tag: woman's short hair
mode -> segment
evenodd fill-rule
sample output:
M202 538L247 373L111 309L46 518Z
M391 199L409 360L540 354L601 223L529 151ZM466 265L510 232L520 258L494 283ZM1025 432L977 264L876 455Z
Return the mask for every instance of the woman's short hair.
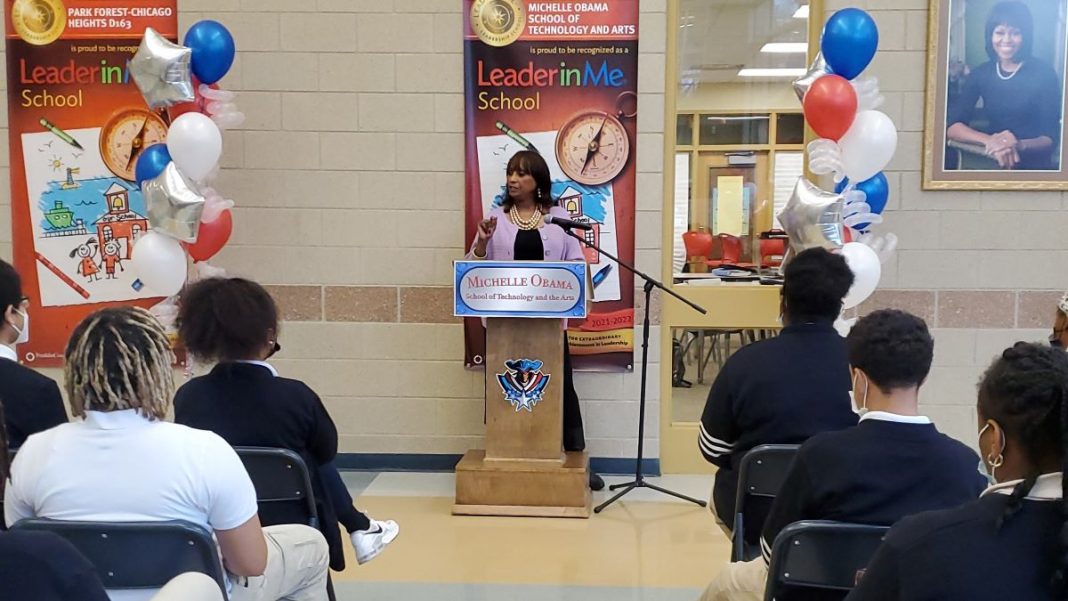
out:
M998 57L993 46L992 38L994 30L1000 25L1004 25L1018 29L1021 33L1022 38L1021 47L1013 59L1020 61L1030 58L1032 54L1034 33L1033 17L1027 5L1017 0L1010 0L995 4L990 11L985 26L985 49L988 57L991 61L998 62Z
M12 265L0 259L0 315L4 315L10 307L18 307L22 299L21 279L19 275Z
M207 361L227 361L257 359L267 344L276 338L278 327L278 309L271 295L258 283L243 278L207 278L191 285L182 292L178 316L179 337L186 348L197 358Z
M886 309L875 311L861 318L852 328L847 338L848 355L850 365L863 371L870 379L872 383L884 391L900 388L919 387L928 376L933 358L934 342L925 322L921 318L903 311Z
M108 411L135 409L147 419L160 420L166 418L174 391L172 368L174 358L168 337L159 321L146 310L135 307L106 308L91 314L75 327L65 351L65 384L74 417L84 416L87 410Z
M786 303L785 310L790 320L834 320L841 312L843 300L853 283L854 276L843 256L828 251L822 248L812 248L798 254L785 266L782 293Z
M539 205L543 212L547 212L554 204L551 194L551 177L549 168L545 160L539 153L532 151L519 151L510 158L506 170L507 175L518 172L531 175L536 182L535 200ZM506 211L510 210L514 202L506 191L501 206Z

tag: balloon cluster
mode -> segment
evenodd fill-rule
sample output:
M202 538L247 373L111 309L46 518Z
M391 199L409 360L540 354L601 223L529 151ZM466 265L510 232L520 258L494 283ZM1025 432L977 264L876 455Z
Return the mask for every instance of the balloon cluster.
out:
M235 57L235 42L227 28L216 21L206 20L195 23L187 32L182 46L171 42L151 28L147 28L138 50L130 62L130 73L150 108L166 109L170 122L166 142L140 149L135 137L135 177L144 197L151 230L135 242L132 259L135 272L146 287L165 296L176 295L185 284L188 272L187 254L195 262L205 261L217 254L228 241L232 232L232 201L225 199L209 185L218 172L218 163L222 153L222 130L240 125L245 117L234 104L235 94L218 88L217 82L229 71Z
M793 83L808 124L819 137L807 146L809 170L816 175L831 175L835 183L833 192L824 190L802 177L779 218L790 239L791 252L795 253L815 246L840 251L855 274L854 284L844 301L844 309L856 307L873 293L881 277L881 266L893 253L898 240L891 232L877 237L870 229L882 221L890 190L883 170L893 157L897 144L897 130L892 120L878 109L883 102L876 77L860 77L875 55L878 45L878 31L872 16L857 8L846 8L835 13L828 19L822 34L819 54L804 76Z

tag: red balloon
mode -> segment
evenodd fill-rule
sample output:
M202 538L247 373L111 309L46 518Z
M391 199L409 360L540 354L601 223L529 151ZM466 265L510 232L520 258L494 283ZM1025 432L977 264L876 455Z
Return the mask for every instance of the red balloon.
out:
M837 141L846 133L852 124L856 115L858 102L856 93L850 82L838 75L825 75L812 83L803 100L804 115L811 128L821 137Z
M231 212L226 210L221 213L217 219L211 222L202 222L199 227L197 241L186 245L190 256L195 262L207 260L216 255L227 243L232 233L233 224Z

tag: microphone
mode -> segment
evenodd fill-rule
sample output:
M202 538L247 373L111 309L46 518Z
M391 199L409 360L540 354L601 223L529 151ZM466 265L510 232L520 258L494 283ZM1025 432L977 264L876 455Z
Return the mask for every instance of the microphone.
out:
M545 224L553 224L565 229L578 229L586 231L593 230L592 226L586 223L580 222L551 215L545 215L544 220Z

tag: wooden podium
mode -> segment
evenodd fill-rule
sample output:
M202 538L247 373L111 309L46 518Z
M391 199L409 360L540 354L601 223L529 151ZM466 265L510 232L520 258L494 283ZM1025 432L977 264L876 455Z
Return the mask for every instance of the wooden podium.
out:
M469 450L456 467L455 515L541 516L546 517L589 517L591 505L587 453L562 451L563 347L565 332L562 317L582 317L585 313L585 264L569 263L516 262L494 263L478 262L456 262L456 314L486 317L486 429L485 450Z

